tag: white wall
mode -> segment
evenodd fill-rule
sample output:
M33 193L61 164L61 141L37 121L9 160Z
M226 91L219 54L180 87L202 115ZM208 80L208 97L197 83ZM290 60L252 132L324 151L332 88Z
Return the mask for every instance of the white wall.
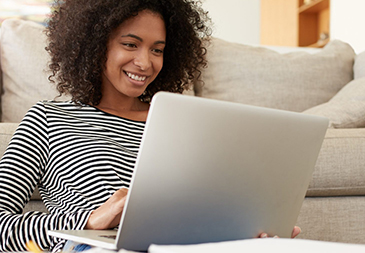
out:
M331 0L330 21L330 33L331 39L338 39L346 42L350 44L354 49L357 53L365 51L365 31L364 27L365 23L365 0Z
M260 44L260 0L204 0L203 4L203 8L208 11L211 18L214 24L213 32L213 36L229 41L248 44Z
M260 6L261 0L204 0L203 6L209 13L215 25L214 29L213 36L224 39L229 41L247 44L260 44ZM331 0L330 15L330 29L331 39L338 39L349 43L357 53L365 51L365 0Z

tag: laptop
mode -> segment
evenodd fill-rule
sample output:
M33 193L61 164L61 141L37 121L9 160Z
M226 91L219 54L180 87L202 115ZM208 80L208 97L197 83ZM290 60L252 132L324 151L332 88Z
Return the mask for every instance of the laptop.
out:
M153 98L146 124L125 208L123 212L118 230L84 230L48 231L49 235L88 244L102 248L118 250L122 248L127 250L146 251L151 244L195 244L252 238L263 232L285 238L289 238L300 211L329 122L326 118L279 110L164 92L159 92Z

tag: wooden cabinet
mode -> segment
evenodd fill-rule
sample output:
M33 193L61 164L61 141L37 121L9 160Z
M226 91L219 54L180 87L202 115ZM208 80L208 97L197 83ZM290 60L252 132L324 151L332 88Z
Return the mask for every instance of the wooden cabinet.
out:
M314 0L310 1L302 0L261 0L261 44L266 45L289 46L314 47L323 47L329 40L330 0Z

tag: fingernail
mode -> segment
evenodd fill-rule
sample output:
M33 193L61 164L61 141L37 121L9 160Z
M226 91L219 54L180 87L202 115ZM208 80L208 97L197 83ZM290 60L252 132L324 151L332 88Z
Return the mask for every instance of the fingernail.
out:
M279 238L276 234L273 238Z
M267 238L269 236L265 233L264 232L261 236L261 238Z

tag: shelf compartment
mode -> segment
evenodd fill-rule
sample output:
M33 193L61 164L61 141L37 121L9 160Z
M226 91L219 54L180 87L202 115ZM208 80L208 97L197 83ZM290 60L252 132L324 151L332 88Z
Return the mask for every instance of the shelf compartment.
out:
M299 17L298 30L299 31L298 38L298 46L308 46L323 45L326 41L327 38L320 40L322 34L326 34L329 38L329 31L330 9L330 5L329 0L316 0L309 4L300 6L298 10Z
M301 5L298 10L299 14L306 13L317 13L324 10L329 8L329 0L315 0L308 4L302 5Z

